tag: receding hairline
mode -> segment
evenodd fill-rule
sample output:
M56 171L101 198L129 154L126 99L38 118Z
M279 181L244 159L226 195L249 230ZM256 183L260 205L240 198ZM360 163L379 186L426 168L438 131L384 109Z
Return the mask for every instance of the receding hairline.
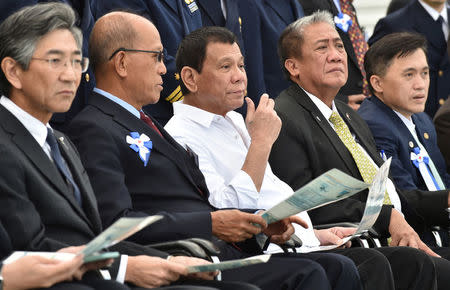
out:
M142 16L133 13L122 11L116 11L105 14L96 21L93 31L94 34L94 30L100 30L100 32L107 30L110 24L112 23L123 22L127 21L126 22L130 23L130 25L134 27L137 21L138 22L145 22L150 23L154 26L152 22L146 18Z

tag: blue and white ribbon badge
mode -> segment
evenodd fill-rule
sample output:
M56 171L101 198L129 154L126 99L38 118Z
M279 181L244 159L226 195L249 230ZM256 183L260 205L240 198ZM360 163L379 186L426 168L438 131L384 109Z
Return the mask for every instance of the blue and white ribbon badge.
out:
M338 15L334 17L334 21L337 27L339 28L346 33L347 33L349 28L352 24L352 21L350 16L344 13L339 13Z
M439 186L436 180L431 172L428 163L429 165L429 157L422 153L419 147L414 147L412 152L411 153L411 160L416 167L417 167L423 178L428 189L428 190L433 191L439 190Z
M126 141L129 145L130 143L130 148L139 154L140 159L143 161L145 167L147 165L152 147L152 142L149 137L145 134L140 134L137 132L131 132L129 133L131 134L126 136Z

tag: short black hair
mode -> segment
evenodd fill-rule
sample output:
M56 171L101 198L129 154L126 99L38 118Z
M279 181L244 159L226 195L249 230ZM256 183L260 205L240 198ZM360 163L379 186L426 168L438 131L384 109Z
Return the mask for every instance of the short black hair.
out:
M180 85L183 95L189 94L190 92L184 84L181 78L181 71L183 67L188 66L194 69L201 74L202 67L206 56L206 49L208 44L215 42L232 44L236 43L239 45L237 38L234 33L227 29L222 27L212 26L207 26L198 29L192 32L183 39L180 44L176 56L176 70L180 78Z
M374 93L373 88L370 83L370 77L373 75L384 76L389 66L391 65L394 58L398 58L405 57L413 53L418 49L422 49L426 56L427 50L427 42L425 37L420 34L408 32L400 32L396 33L388 34L373 44L365 54L364 62L364 66L370 91Z

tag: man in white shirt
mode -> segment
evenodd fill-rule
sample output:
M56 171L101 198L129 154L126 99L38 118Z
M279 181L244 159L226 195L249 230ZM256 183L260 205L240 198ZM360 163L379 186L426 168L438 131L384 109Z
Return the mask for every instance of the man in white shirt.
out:
M321 174L333 168L337 168L354 177L370 183L377 169L383 162L376 150L375 144L369 128L359 115L334 97L347 80L347 56L341 40L335 29L334 24L329 14L325 12L319 12L293 23L282 34L279 41L279 52L286 76L293 82L292 86L281 93L276 99L275 108L283 123L279 137L273 146L269 160L275 174L294 188L299 188ZM373 228L384 238L393 237L390 246L408 246L422 250L432 256L437 256L419 237L415 230L420 231L426 226L427 219L432 217L447 218L443 210L448 207L448 194L425 194L420 191L399 191L389 180L384 204ZM363 191L351 197L308 212L314 224L322 224L338 222L360 222L366 203L367 191ZM438 266L438 281L443 290L448 283L445 273L448 266L447 260L432 257ZM445 248L439 248L439 254L447 256L449 250Z
M198 156L199 167L204 175L210 194L209 201L217 207L262 208L266 210L293 193L292 189L272 173L268 160L271 148L279 133L281 125L280 119L273 109L274 103L267 95L263 95L257 108L250 99L246 98L248 109L245 123L241 115L233 111L243 104L247 82L243 57L234 35L225 28L203 28L188 35L181 43L177 55L177 70L181 78L181 87L185 96L183 102L174 104L174 115L164 128L187 149L195 152ZM365 289L394 289L389 262L378 252L371 249L347 249L333 251L349 256L357 264ZM331 229L316 231L312 229L312 225L307 213L299 214L308 224L308 229L296 227L296 233L303 241L306 247L312 247L321 244L339 244L342 238L352 233L354 229L336 227ZM413 262L425 260L428 264L428 257L413 249L399 249L381 250L388 259L399 260L407 255L419 259ZM408 288L433 287L422 284L430 277L411 282L412 277L417 275L422 270L410 268ZM392 271L399 277L400 269L396 267Z
M102 232L102 226L95 196L85 169L82 164L77 151L67 136L50 127L49 122L54 112L65 112L70 108L83 72L87 70L88 60L81 53L82 33L75 25L77 20L74 11L66 4L52 2L26 7L8 17L0 26L0 58L1 62L0 81L0 144L0 221L10 240L10 250L41 251L56 251L68 246L86 244ZM110 263L110 260L85 264L75 262L70 269L61 268L67 275L47 270L45 274L50 274L43 283L37 279L23 279L16 283L11 271L17 274L13 267L5 267L0 272L5 275L4 289L20 289L49 286L63 280L82 279L69 284L57 285L58 289L130 289L123 281L142 287L153 288L166 285L187 275L187 264L202 264L210 262L190 257L171 257L166 253L129 242L120 242L110 248L124 254L110 267L112 280L103 280L93 271ZM221 289L222 282L216 281L194 282L194 284L213 285L205 289ZM35 275L39 275L40 266L37 259L25 259L24 263L34 261ZM183 290L204 289L196 286L181 285ZM210 273L200 278L213 279L214 273Z

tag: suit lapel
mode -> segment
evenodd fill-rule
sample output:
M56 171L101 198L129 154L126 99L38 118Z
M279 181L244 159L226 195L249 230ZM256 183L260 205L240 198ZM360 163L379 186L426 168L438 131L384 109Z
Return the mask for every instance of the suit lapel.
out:
M285 1L271 1L265 0L265 4L273 9L280 18L282 20L285 22L286 26L290 24L294 19L295 21L295 17L292 12L293 10L289 3Z
M324 134L340 157L347 168L354 176L358 176L359 172L353 159L350 153L334 130L320 111L317 107L311 100L307 94L297 85L293 85L294 92L293 96L300 105L310 112L312 118L320 127Z
M151 139L153 147L151 151L157 151L175 163L176 165L192 183L195 186L197 186L185 163L186 162L185 157L186 152L184 148L177 143L154 119L152 119L157 127L161 132L164 137L163 138L155 131L142 121L124 109L119 105L101 95L95 93L91 95L90 104L93 105L105 113L112 116L113 120L125 128L130 132L134 132L136 131L140 134L145 133Z
M7 110L2 106L0 106L0 122L5 130L11 134L11 140L28 158L31 162L47 180L51 184L55 187L55 191L65 197L72 207L84 220L90 224L84 213L77 203L73 195L68 192L68 187L63 179L56 166L51 161L44 151L24 126Z
M340 102L335 102L337 108L340 114L350 129L350 131L354 134L356 138L358 143L363 147L373 161L379 166L383 163L382 159L376 151L373 145L370 144L367 138L367 134L364 134L361 127L354 122L351 117L350 110L353 110L345 104Z
M408 143L413 141L414 147L418 147L418 145L414 137L411 133L407 127L396 113L389 107L381 101L381 100L374 96L372 96L371 98L370 96L370 101L374 103L378 108L386 114L391 121L391 124L393 124L404 138L408 140ZM413 114L413 122L416 123L414 120L415 116Z
M443 49L445 45L445 39L442 32L442 28L440 24L435 21L422 6L418 1L413 1L415 2L411 4L410 8L414 12L412 13L413 17L412 18L414 22L413 29L422 34L427 36L427 40L429 44L437 48L439 51ZM444 51L441 52L444 53Z
M72 202L77 205L76 209L89 225L95 229L97 233L101 231L101 225L100 218L98 214L97 203L94 197L94 194L91 188L87 185L85 180L82 177L82 173L84 169L74 149L72 144L67 140L65 135L57 131L54 131L56 137L59 144L59 147L63 157L65 160L70 170L74 180L79 188L82 199L83 205L83 209L80 208L76 202L73 196L71 195Z
M216 0L197 0L198 5L201 6L210 20L214 25L215 26L222 26L223 22L225 22L225 21L220 3L220 1ZM221 22L217 22L216 20L221 20ZM227 4L227 8L228 10L228 6Z

